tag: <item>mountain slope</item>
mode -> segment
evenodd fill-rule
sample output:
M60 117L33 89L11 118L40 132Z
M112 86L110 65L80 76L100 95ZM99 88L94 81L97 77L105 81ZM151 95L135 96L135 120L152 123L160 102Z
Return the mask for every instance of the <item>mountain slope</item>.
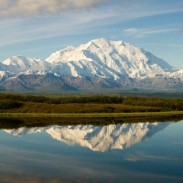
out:
M77 47L68 47L52 54L45 60L42 59L28 58L20 56L14 56L0 63L0 86L6 90L17 91L30 91L40 90L44 89L49 90L51 89L60 91L65 90L87 90L107 88L117 88L121 87L136 88L168 89L183 89L183 71L174 68L163 60L144 50L127 43L120 41L112 41L101 38L102 39L97 39L81 45Z
M97 76L106 78L119 79L125 76L128 76L132 78L136 78L153 77L158 74L162 74L167 71L173 71L173 67L168 64L164 61L154 56L150 53L143 50L127 43L120 41L112 41L106 40L101 38L96 40L91 41L78 47L69 47L65 49L52 54L51 56L47 58L47 61L53 64L57 64L57 71L61 74L67 75L71 75L76 77L81 76Z
M67 84L64 79L56 75L48 73L42 74L36 74L32 73L30 74L26 73L28 74L21 74L16 77L11 77L3 82L2 83L3 87L10 91L11 90L13 89L13 91L43 91L41 90L50 91L56 91L60 90L63 91L76 90L75 88Z
M40 59L28 58L20 56L14 56L2 62L8 71L14 73L18 73L30 71L36 72L43 71L47 71L51 70L51 64L47 62L44 60Z

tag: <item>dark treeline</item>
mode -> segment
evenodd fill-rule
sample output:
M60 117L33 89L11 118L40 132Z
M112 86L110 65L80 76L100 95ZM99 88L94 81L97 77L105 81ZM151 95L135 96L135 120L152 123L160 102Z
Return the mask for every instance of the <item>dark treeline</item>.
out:
M111 96L104 96L100 95L92 96L71 96L52 98L54 97L38 96L22 95L4 94L0 94L0 109L9 109L18 108L27 103L29 103L29 108L30 108L32 104L40 104L45 105L45 109L50 104L56 105L56 106L60 104L93 104L106 104L110 104L109 106L105 106L105 110L115 112L124 111L129 110L126 112L131 112L133 108L134 113L135 112L140 111L162 111L179 110L183 110L183 100L181 99L169 99L154 97L133 97ZM120 104L121 109L117 110L115 104ZM147 108L150 107L152 108ZM96 110L97 112L97 107Z
M122 103L124 98L123 97L113 96L101 96L79 97L72 97L74 96L66 97L60 97L54 98L42 96L29 96L20 95L4 94L0 94L0 100L9 100L21 102L32 102L41 103L56 104L60 104L77 103L98 103L103 104L101 103L110 104L117 104Z
M152 122L150 123L159 122L165 122L169 121L174 122L178 122L183 119L183 116L179 116L165 117L161 116L159 117L153 117L155 118L149 117L129 118L129 117L121 119L122 118L17 118L19 119L13 118L0 118L0 129L17 129L23 127L31 128L34 127L46 127L52 125L93 125L100 126L112 124L122 124L126 123L130 124L146 122Z
M20 102L9 99L3 99L5 100L0 100L0 109L9 109L18 108L22 106L23 104Z

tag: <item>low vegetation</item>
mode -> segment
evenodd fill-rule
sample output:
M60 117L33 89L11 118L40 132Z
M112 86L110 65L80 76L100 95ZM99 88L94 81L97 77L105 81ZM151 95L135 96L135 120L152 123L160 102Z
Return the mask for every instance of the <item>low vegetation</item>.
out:
M82 117L60 117L53 117L54 115L51 117L46 117L45 115L36 117L33 117L34 115L27 117L26 117L22 115L22 117L18 116L16 118L16 113L13 117L9 116L0 119L0 129L13 129L23 127L41 127L53 125L99 125L118 124L129 123L133 123L152 122L150 123L157 122L165 122L169 121L173 122L177 122L183 119L183 117L179 115L177 116L172 115L170 116L155 116L139 117L135 116L135 118L133 117ZM14 114L11 113L11 115L14 115Z
M92 96L74 96L58 97L34 96L26 95L0 94L0 113L55 113L59 114L68 113L134 113L141 112L145 113L154 112L183 111L183 99L168 99L155 97L149 98L151 97L132 97L110 96L104 96L100 95Z

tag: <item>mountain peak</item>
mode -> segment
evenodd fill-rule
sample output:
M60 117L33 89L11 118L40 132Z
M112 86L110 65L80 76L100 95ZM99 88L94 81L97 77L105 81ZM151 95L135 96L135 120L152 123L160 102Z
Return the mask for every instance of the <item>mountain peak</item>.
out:
M94 39L88 42L94 43L107 44L109 44L111 40L104 38L97 38L99 39Z
M92 40L85 44L83 44L77 47L70 47L52 54L51 56L47 58L48 62L59 64L67 64L67 69L69 65L71 72L71 74L74 74L74 76L83 76L83 72L80 70L85 70L90 73L86 76L96 75L102 77L109 78L118 79L125 76L129 76L133 78L146 77L153 77L157 74L161 74L167 71L172 71L172 67L164 61L143 50L128 43L120 41L114 41L102 38ZM68 70L65 74L70 73Z
M14 65L18 62L25 62L26 59L27 61L26 57L20 56L13 56L9 58L4 61L3 60L3 64L8 65L12 65L10 64Z
M104 48L102 49L106 48L113 47L116 45L117 46L123 45L125 45L129 44L122 41L116 41L104 38L97 38L99 39L94 39L90 41L87 43L85 44L90 45L94 45L98 47L99 48Z
M14 56L6 60L0 64L0 71L4 71L9 72L12 77L12 75L16 76L20 74L35 73L50 73L58 75L60 79L65 81L71 88L83 88L83 84L87 88L91 88L95 86L107 87L112 86L134 87L151 88L175 88L173 87L183 88L183 75L182 71L176 70L173 67L163 60L146 51L131 44L121 41L114 41L102 38L92 40L87 43L75 47L71 46L65 48L52 54L45 60L32 58L28 58L21 56Z

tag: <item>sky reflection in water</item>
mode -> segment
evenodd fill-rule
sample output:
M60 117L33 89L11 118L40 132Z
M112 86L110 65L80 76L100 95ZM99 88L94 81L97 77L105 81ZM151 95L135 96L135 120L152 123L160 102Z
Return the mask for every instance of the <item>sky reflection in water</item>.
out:
M175 123L165 122L167 123L150 123L121 124L112 124L105 126L83 125L57 126L53 126L37 128L23 128L0 131L0 182L48 182L52 183L59 182L144 182L183 182L183 122Z

